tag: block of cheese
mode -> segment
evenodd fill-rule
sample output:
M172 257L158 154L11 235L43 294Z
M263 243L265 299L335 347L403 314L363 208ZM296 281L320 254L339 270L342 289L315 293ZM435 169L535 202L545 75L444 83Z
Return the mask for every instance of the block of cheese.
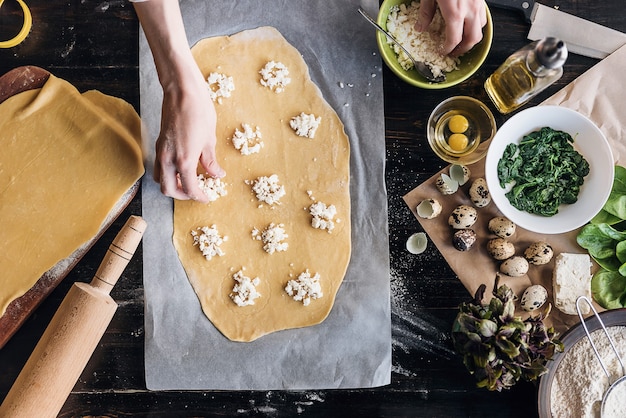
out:
M576 304L576 300L581 296L585 296L591 300L591 280L592 276L591 271L592 264L589 254L584 254L562 253L556 256L553 274L553 286L555 306L561 311L566 314L577 315ZM590 310L588 304L581 304L581 312L587 314Z

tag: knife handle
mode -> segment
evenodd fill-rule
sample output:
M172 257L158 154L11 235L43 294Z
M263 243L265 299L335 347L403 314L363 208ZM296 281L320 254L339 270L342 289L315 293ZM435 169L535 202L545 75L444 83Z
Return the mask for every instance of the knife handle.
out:
M527 22L531 22L532 13L535 7L535 0L486 0L486 3L491 6L507 9L514 10L522 12Z

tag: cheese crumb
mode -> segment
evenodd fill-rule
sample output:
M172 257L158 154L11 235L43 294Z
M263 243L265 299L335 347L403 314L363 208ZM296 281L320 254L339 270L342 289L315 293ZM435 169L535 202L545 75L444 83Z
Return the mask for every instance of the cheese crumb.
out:
M278 177L275 173L270 176L262 176L256 179L253 184L252 189L259 201L264 202L270 205L279 204L279 199L286 194L284 186L279 183Z
M198 229L190 231L193 238L193 246L197 245L202 253L202 254L207 260L211 260L215 256L221 256L225 254L220 247L224 242L228 240L227 236L221 237L215 225L210 226L212 227L205 226L196 228Z
M309 212L312 217L311 224L314 228L319 229L325 229L330 233L334 228L334 218L337 212L335 206L331 205L327 206L324 202L317 202L312 204L309 208Z
M296 135L309 138L314 139L315 133L321 122L321 117L317 117L313 114L306 114L303 112L299 115L294 117L290 120L290 124L291 128L295 131Z
M220 73L212 72L207 78L207 82L209 90L210 99L219 104L223 103L222 102L222 98L227 98L231 96L231 92L235 89L233 78Z
M261 240L264 244L263 248L268 254L272 254L275 252L282 252L288 250L288 243L284 242L288 237L284 228L284 224L278 224L270 223L264 230L262 233L257 229L255 227L252 231L252 238L256 240Z
M226 184L218 178L209 177L205 177L201 174L197 176L199 186L203 192L208 198L210 203L216 200L220 197L227 195Z
M320 277L317 272L312 278L308 269L299 275L297 279L293 280L289 280L285 288L286 293L290 296L292 296L295 301L302 301L304 306L308 306L312 299L318 299L324 296L319 281Z
M233 146L243 155L249 155L255 153L259 153L263 146L262 135L258 126L254 131L249 124L244 123L242 126L242 131L236 129L232 139Z
M281 93L292 80L288 76L289 72L285 65L281 62L269 61L259 72L263 78L260 81L261 85L265 86L276 93Z
M246 268L244 268L233 275L233 279L237 282L234 286L230 296L234 303L241 307L255 304L254 300L260 297L261 295L256 288L260 282L260 280L257 276L253 279L244 275L243 271Z

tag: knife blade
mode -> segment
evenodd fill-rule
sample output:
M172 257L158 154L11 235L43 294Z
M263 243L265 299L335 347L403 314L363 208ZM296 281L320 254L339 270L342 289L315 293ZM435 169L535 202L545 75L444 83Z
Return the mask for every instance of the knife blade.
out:
M527 22L531 23L528 39L534 41L548 36L552 36L563 40L566 44L569 52L600 59L604 58L626 44L626 34L590 21L541 4L532 0L486 0L490 6L521 11Z

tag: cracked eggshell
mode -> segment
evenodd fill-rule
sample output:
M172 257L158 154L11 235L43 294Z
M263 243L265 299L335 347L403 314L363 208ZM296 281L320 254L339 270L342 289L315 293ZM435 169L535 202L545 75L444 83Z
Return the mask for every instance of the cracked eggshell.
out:
M483 178L476 178L472 183L469 190L469 196L473 204L477 207L481 208L487 206L491 201L491 196L487 186L486 180Z
M417 205L416 209L416 213L421 217L425 219L432 219L436 218L440 214L442 210L442 206L438 200L432 198L426 199L422 201Z
M406 243L406 247L409 252L413 254L420 254L424 252L427 248L428 240L427 235L423 232L418 232L413 234L408 238Z
M449 173L449 177L454 180L458 182L461 186L465 184L470 179L471 173L470 169L466 166L457 164L450 165Z
M500 237L489 240L487 244L487 251L491 257L497 260L505 260L511 257L515 254L515 248L513 244L505 239Z
M448 219L448 223L452 228L457 229L464 229L471 228L477 220L477 212L475 208L471 206L467 205L459 205L453 210Z
M438 190L444 195L450 195L456 193L459 187L459 183L455 180L454 180L444 173L441 173L439 177L437 178L435 183Z
M505 260L500 266L500 272L508 276L513 277L517 277L524 276L528 272L529 268L529 263L524 257L520 256L514 256Z
M516 230L516 226L514 222L503 216L499 216L491 219L488 224L489 231L501 238L507 238L513 235Z
M524 251L524 256L530 264L537 265L542 265L546 264L550 262L554 254L552 247L546 242L540 241L532 244Z
M520 304L523 309L528 312L533 311L540 308L547 300L548 296L548 292L543 286L539 285L530 285L524 292L521 299Z

